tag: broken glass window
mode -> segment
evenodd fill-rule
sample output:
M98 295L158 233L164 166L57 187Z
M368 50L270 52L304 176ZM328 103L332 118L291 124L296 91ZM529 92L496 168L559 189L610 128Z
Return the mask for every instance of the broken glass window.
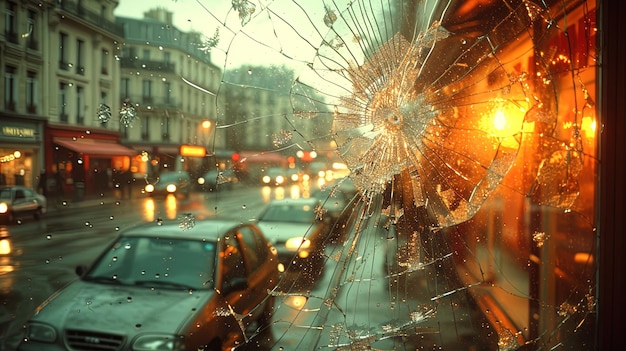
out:
M247 156L245 161L264 160L271 154L285 155L314 152L346 165L349 174L332 186L327 201L335 202L333 194L351 186L356 190L344 209L339 241L325 242L323 271L312 286L295 285L270 292L278 298L270 334L260 329L251 341L271 349L346 349L355 350L378 349L539 349L591 347L595 322L595 186L598 163L596 152L597 120L595 101L596 47L595 1L496 0L478 1L383 1L363 0L311 2L309 1L232 1L232 6L202 7L212 24L206 48L223 70L218 97L217 130L229 146L241 150L265 145L263 150Z

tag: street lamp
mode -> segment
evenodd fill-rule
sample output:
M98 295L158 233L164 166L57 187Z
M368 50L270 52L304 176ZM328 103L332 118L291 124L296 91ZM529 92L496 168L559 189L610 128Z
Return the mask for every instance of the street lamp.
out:
M207 119L204 119L206 120L203 120L201 126L206 130L210 129L212 125L212 124L211 120Z

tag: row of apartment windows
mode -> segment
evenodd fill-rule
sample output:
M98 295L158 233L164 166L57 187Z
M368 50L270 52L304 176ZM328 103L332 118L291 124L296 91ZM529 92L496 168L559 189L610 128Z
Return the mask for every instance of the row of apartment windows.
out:
M70 60L69 49L69 38L66 33L60 32L59 35L59 68L66 71L70 71L74 70L75 73L81 75L85 75L86 68L85 51L85 42L81 39L76 39L75 48L75 61L73 64ZM109 51L103 47L100 52L100 74L109 75Z
M146 105L155 105L165 108L172 107L182 107L182 101L176 101L172 92L172 84L168 81L162 81L162 85L155 92L154 81L150 79L145 79L141 81L141 95L133 94L136 90L132 85L132 80L127 77L121 78L120 91L120 96L122 100L128 99L134 103L140 103ZM206 116L210 115L210 106L203 97L203 93L195 89L188 89L182 96L186 96L184 109L190 113Z
M5 66L4 90L5 94L4 103L5 109L13 112L17 111L18 95L18 85L17 68L12 66ZM25 84L24 98L25 108L28 113L37 113L37 94L38 88L37 73L29 70L27 73Z
M17 44L20 37L26 38L27 47L33 49L37 49L36 30L36 12L32 10L27 10L27 15L25 25L22 29L18 28L17 14L16 10L17 6L14 2L7 2L5 12L5 36L7 40L12 43Z

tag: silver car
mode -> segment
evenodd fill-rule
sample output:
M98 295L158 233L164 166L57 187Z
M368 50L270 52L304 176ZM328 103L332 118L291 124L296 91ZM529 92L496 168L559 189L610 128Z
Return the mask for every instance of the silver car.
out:
M0 219L10 223L24 215L33 215L35 219L39 219L47 210L47 201L46 197L38 193L34 189L23 186L15 185L13 186L5 186L0 189Z
M181 229L177 223L143 225L122 234L103 253L89 269L77 267L80 278L56 293L41 305L27 324L26 336L17 350L92 350L228 350L246 341L251 326L262 329L268 327L273 313L274 295L269 293L276 286L278 278L276 251L254 224L211 220L198 222L191 228Z
M300 272L310 275L311 279L315 278L321 271L323 264L323 256L324 248L328 243L329 227L327 218L318 214L321 206L318 200L314 198L302 198L298 199L284 199L271 201L258 216L256 223L276 248L279 261L279 269L281 273Z

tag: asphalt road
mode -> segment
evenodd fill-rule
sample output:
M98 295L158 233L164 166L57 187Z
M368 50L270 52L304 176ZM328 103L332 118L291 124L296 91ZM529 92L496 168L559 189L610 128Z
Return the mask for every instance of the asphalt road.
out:
M464 302L455 293L453 302L439 299L434 304L427 285L426 272L415 272L400 283L388 277L384 269L387 235L378 228L349 234L344 241L326 248L327 261L317 281L304 281L296 273L288 275L282 283L293 288L277 293L276 307L271 329L257 333L250 344L242 350L289 350L340 349L357 339L378 349L410 350L439 348L453 350L480 350L464 342L477 334L476 325L481 325L467 314L461 314ZM231 191L216 193L195 193L188 199L136 197L119 201L114 198L91 199L83 202L58 204L40 221L30 220L0 228L4 236L9 235L12 253L0 257L0 350L14 350L23 334L23 325L39 304L55 291L77 277L74 272L77 265L87 265L120 231L143 222L176 219L182 221L188 215L198 220L214 216L245 221L255 217L266 202L273 198L289 196L290 192L284 189L252 188L237 188ZM437 318L420 322L420 316L433 314L437 304Z

